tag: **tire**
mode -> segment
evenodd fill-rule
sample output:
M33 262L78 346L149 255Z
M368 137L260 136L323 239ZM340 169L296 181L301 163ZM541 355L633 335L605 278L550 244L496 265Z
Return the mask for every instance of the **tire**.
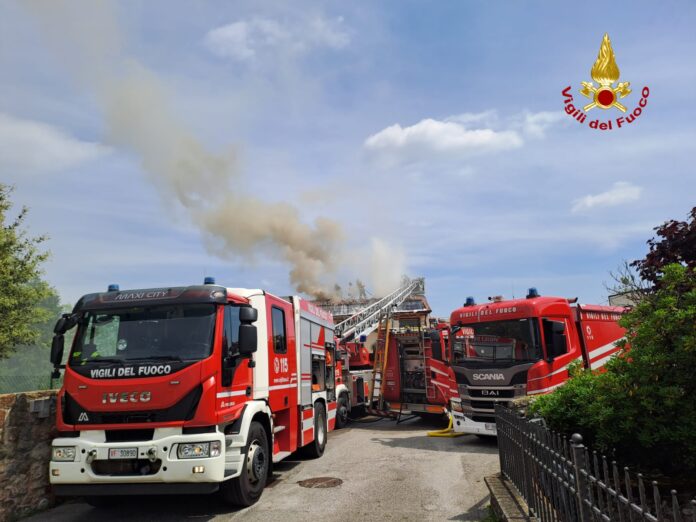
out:
M335 423L335 429L339 429L344 427L347 425L349 412L348 407L348 398L346 394L341 394L338 399L336 412Z
M304 455L310 458L318 458L322 456L326 446L327 436L326 412L323 403L317 402L314 406L314 440L309 444L303 448Z
M85 502L91 506L97 508L105 508L103 509L114 507L119 501L119 496L85 496Z
M351 419L355 419L360 418L366 416L366 409L364 404L360 404L362 405L352 407L350 411L349 416Z
M269 450L266 431L261 423L253 421L250 426L244 453L245 457L241 473L238 477L231 479L222 483L220 492L225 502L232 505L245 507L253 505L260 498L268 478L272 456Z

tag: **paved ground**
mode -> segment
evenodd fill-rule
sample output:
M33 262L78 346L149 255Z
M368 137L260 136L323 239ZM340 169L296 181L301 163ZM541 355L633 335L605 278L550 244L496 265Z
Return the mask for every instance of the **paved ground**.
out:
M257 521L278 520L285 522L380 520L450 520L473 521L480 520L488 499L483 477L499 470L495 440L481 440L473 436L453 438L428 438L425 433L434 426L421 420L413 420L397 425L392 421L382 420L376 422L353 423L349 428L331 433L324 456L316 460L292 460L276 465L273 480L255 506L242 510L230 509L214 496L126 498L121 509L100 510L74 501L28 519L33 522L44 521L61 522L185 520L206 521ZM344 483L336 487L323 489L300 487L299 481L318 477L340 478Z

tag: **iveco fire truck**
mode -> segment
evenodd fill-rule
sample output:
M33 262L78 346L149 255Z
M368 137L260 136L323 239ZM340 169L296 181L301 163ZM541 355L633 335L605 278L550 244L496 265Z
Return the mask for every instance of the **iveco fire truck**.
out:
M118 495L211 493L219 490L227 502L248 507L260 498L272 465L300 448L312 458L323 455L328 432L334 428L336 408L334 367L335 355L332 315L299 297L280 298L262 290L222 287L208 277L202 286L122 290L112 284L107 292L85 295L57 323L50 357L55 367L65 369L64 384L58 395L57 424L60 435L53 442L49 474L54 493L61 496L84 495L94 504L104 504ZM77 327L65 366L61 365L65 332Z
M482 435L496 435L494 408L496 403L506 404L516 397L547 393L564 384L568 379L568 366L576 361L586 368L599 369L620 350L616 343L624 337L624 329L617 323L625 309L621 307L576 304L577 300L558 297L543 297L532 287L524 299L505 300L496 297L488 304L476 305L473 298L467 298L466 304L451 313L452 364L459 390L459 397L452 399L450 406L454 431Z

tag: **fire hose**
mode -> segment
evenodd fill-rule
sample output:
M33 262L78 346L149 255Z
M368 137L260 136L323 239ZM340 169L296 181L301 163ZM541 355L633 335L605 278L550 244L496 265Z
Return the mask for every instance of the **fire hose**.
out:
M462 435L466 435L466 433L458 433L453 430L453 417L451 413L449 415L448 413L449 421L448 427L444 429L427 432L427 436L432 437L451 437L449 438L457 437Z

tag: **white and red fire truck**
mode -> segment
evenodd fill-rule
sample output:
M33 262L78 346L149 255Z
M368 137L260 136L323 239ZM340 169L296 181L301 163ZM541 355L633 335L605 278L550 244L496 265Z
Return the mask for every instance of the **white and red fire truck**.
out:
M424 278L416 278L403 281L400 287L386 296L364 307L355 310L353 314L335 326L337 352L338 360L336 364L336 387L337 403L336 428L342 427L347 423L349 415L358 415L367 411L373 411L376 404L380 402L378 398L381 393L382 373L387 369L380 366L380 359L375 359L373 354L365 347L365 341L368 335L380 327L391 312L412 294L424 292ZM327 310L332 310L332 303L323 303ZM378 339L377 345L383 342Z
M459 397L450 399L450 408L454 431L482 435L496 435L494 408L496 403L508 404L512 399L528 395L548 393L562 385L568 380L568 366L576 361L586 368L598 369L621 350L616 343L624 337L624 329L617 323L625 309L621 307L576 304L576 299L540 296L532 287L525 299L504 300L495 298L488 304L476 305L473 298L467 298L466 304L451 313L452 366L459 390Z
M259 500L273 464L300 449L313 458L323 455L328 432L334 428L336 413L333 316L300 297L280 298L262 290L218 287L210 277L205 285L121 291L113 284L107 292L86 295L56 325L50 360L65 371L64 384L58 395L57 424L60 435L53 442L49 474L54 493L62 496L85 495L93 504L103 504L119 495L212 493L219 490L226 501L244 507ZM65 365L61 366L64 334L73 327L78 327Z

